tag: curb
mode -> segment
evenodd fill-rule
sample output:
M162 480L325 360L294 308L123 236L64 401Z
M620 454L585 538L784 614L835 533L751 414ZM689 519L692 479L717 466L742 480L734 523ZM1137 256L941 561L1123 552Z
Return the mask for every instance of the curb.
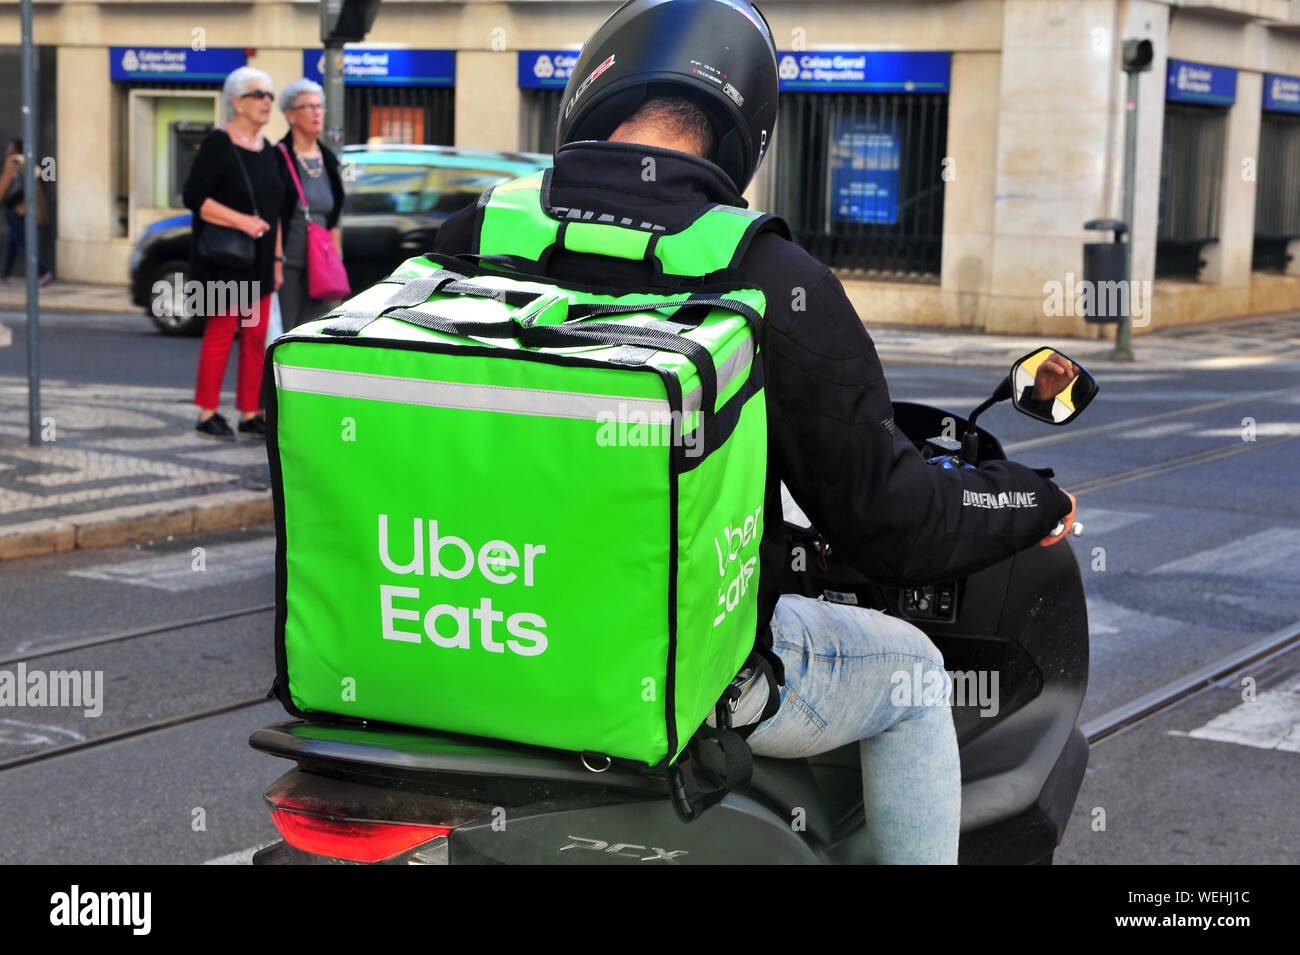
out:
M124 285L118 286L82 285L71 283L57 290L54 294L38 294L38 310L91 312L121 314L137 314L147 317L149 313L131 302L130 286ZM26 296L24 292L20 294L0 294L0 309L23 310L26 306ZM122 296L120 301L116 295L102 300L98 298L106 289L121 290ZM92 290L86 295L74 294L73 289Z
M272 521L274 516L270 492L240 490L172 500L164 502L109 509L54 519L46 519L0 527L0 561L64 552L84 548L106 548L203 532L231 529Z

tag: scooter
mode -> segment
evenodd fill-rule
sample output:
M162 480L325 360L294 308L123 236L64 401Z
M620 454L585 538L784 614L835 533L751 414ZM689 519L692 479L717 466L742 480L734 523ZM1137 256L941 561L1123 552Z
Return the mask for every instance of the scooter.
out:
M798 760L755 756L748 791L733 791L691 824L679 819L664 779L593 758L517 744L354 721L325 723L289 720L253 732L251 747L297 764L263 793L282 839L254 854L254 864L725 863L867 864L874 861L863 809L858 745ZM1076 800L1088 759L1088 743L1076 723L1086 691L1089 655L1085 596L1079 566L1067 541L1032 548L968 577L900 587L875 584L842 562L783 490L792 558L782 591L881 610L914 623L939 647L954 684L951 706L960 750L962 777L960 863L1050 864ZM1035 369L1060 352L1043 347L1016 362L990 398L965 418L921 403L894 402L895 423L935 467L960 468L1006 457L997 439L974 422L993 403L1010 399L1018 410L1047 423L1068 425L1098 393L1096 381L1084 368L1058 396L1037 397Z

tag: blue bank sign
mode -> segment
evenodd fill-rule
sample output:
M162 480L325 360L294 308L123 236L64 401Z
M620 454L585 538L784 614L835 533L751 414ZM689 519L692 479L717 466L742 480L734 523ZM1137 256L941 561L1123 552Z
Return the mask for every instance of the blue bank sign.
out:
M1300 113L1300 78L1273 74L1264 74L1263 110Z
M198 51L188 48L124 47L109 47L110 61L110 79L114 81L149 81L174 82L221 81L234 70L247 64L246 50L235 48L212 48Z
M779 54L778 62L781 91L868 92L948 92L950 79L951 54L947 52L870 52L819 51L815 52L784 52Z
M344 82L348 85L370 85L451 87L455 85L455 52L449 50L382 49L350 48L344 50ZM303 76L318 82L323 82L324 67L323 50L316 49L303 52Z
M518 87L524 89L562 89L566 84L579 56L579 51L551 50L524 50L518 52Z
M1235 101L1237 71L1233 69L1173 59L1167 61L1167 75L1166 98L1172 101L1232 105Z

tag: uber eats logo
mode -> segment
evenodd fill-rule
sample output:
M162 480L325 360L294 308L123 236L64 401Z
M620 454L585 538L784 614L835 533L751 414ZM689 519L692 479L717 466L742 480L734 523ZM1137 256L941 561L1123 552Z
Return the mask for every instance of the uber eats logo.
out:
M715 628L723 622L728 614L736 608L747 593L757 562L757 556L743 557L742 551L759 540L762 532L760 504L753 513L725 526L714 538L714 545L717 556L720 578L717 603L718 613L714 621Z
M438 520L414 518L409 524L399 518L390 539L389 516L378 514L378 552L381 563L391 574L463 580L476 572L485 593L474 608L441 603L425 607L420 587L379 584L379 599L383 639L420 643L424 638L439 647L471 650L477 645L487 652L537 656L547 650L546 619L532 612L507 613L494 607L492 589L521 583L523 588L534 587L538 559L546 553L546 545L524 543L520 549L505 540L489 540L476 550L468 541L440 529ZM422 621L422 632L397 628L397 621ZM408 563L401 564L392 559L395 552L400 558L411 555Z

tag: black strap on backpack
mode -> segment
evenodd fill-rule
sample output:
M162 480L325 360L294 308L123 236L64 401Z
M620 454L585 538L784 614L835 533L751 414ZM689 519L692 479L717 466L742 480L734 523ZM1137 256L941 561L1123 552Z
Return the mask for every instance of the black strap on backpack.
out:
M668 770L671 801L678 816L685 823L693 822L712 806L722 801L729 792L747 792L753 773L753 756L745 740L736 731L706 726L697 730L679 759Z
M683 822L691 822L725 798L729 792L747 792L753 773L753 755L746 741L759 725L776 714L780 704L778 684L771 662L756 649L751 654L741 672L724 691L715 709L715 727L702 725L693 736L682 756L669 770L670 793L675 810ZM768 689L768 697L759 719L751 724L736 728L731 726L731 717L744 685L754 675L754 671L761 675Z

